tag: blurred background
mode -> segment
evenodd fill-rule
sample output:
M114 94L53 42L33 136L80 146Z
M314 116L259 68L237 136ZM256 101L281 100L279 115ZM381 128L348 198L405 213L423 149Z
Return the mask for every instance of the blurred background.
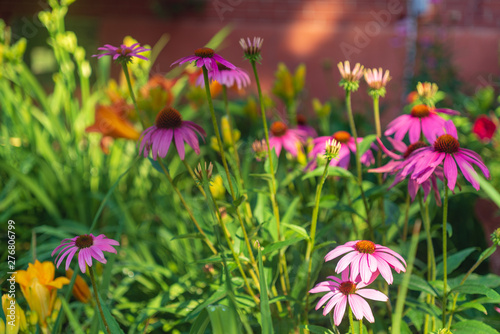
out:
M158 0L138 1L86 0L76 2L70 6L67 18L67 29L74 31L89 54L94 54L97 47L106 43L114 45L121 44L124 36L130 35L142 44L154 45L165 33L170 39L153 66L152 74L164 74L168 72L173 61L204 45L217 32L229 25L232 30L225 42L217 51L238 66L249 69L248 64L243 61L238 41L241 37L260 36L264 38L264 46L261 73L265 91L270 89L278 63L282 61L292 70L302 63L307 66L306 93L300 107L305 114L310 107L310 99L314 97L324 100L332 95L341 96L343 91L338 87L339 74L335 68L339 61L348 60L361 63L367 67L380 67L390 70L392 78L384 104L383 124L399 113L407 95L418 81L433 81L452 98L459 91L471 95L484 86L499 87L500 1L492 0L227 0ZM14 34L28 38L28 58L34 72L40 75L55 70L55 60L51 68L50 51L45 43L47 36L35 13L49 6L42 0L2 0L0 4L0 17L13 27ZM360 112L369 99L360 93L354 107Z

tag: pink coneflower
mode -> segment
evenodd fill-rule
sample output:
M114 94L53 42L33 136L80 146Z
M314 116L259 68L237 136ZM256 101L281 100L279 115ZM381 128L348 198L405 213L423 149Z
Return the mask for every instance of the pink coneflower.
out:
M421 132L429 142L432 143L434 138L434 133L440 130L446 121L436 114L439 113L454 115L460 114L457 111L449 109L434 109L422 104L413 107L410 114L401 115L392 121L388 126L385 132L385 136L389 136L394 134L394 139L401 141L405 137L406 133L409 133L409 138L412 143L420 140Z
M230 69L234 69L237 67L232 64L219 55L215 53L213 49L205 47L194 50L194 55L184 57L177 60L170 65L172 66L176 64L180 65L186 62L191 62L195 61L196 66L202 68L204 65L208 72L212 71L216 73L218 72L218 68L217 63L218 62Z
M493 137L496 131L497 126L496 125L490 118L484 115L482 115L478 117L474 123L472 130L473 133L478 136L479 139L484 142L490 142Z
M174 140L180 159L184 161L185 155L184 143L186 142L199 155L200 151L197 135L198 133L202 138L207 136L202 127L191 121L183 121L181 114L175 109L170 107L166 107L160 111L156 117L155 124L143 131L139 153L144 152L144 157L148 157L150 151L152 151L153 160L157 160L158 154L162 159L166 156L172 142Z
M389 70L386 70L384 74L383 70L380 67L377 71L376 67L375 69L366 69L364 73L364 76L365 80L370 88L373 89L377 90L385 87L387 84L391 79L389 75Z
M271 135L269 139L269 143L270 147L275 149L277 156L279 156L281 151L282 147L290 153L293 157L297 157L299 146L304 142L306 138L306 134L302 130L296 129L289 129L287 125L280 121L276 121L271 125L270 129Z
M392 174L398 172L400 168L399 167L413 152L420 148L429 146L422 141L418 141L408 146L403 142L387 137L387 138L391 143L396 151L400 152L402 154L397 154L388 150L379 138L376 138L381 148L388 156L392 158L386 165L376 168L367 170L369 171L367 172ZM440 170L436 169L436 173L431 176L428 180L424 181L421 185L424 192L424 202L426 199L432 188L438 206L441 205L440 195L437 186L436 176L443 181L443 174L441 168ZM412 200L414 200L420 185L414 180L410 178L408 181L408 190ZM404 180L404 177L402 177L398 174L390 188Z
M87 234L78 236L71 239L64 239L61 244L55 248L51 255L53 257L55 253L60 252L56 259L57 263L56 264L58 268L66 256L67 257L65 269L68 270L70 264L74 255L78 252L78 261L80 269L82 273L86 273L86 264L90 267L92 266L92 258L104 264L107 262L104 256L103 252L117 253L115 249L111 246L118 246L119 242L113 239L109 239L103 234L96 236L92 234Z
M261 57L261 55L260 55L264 39L259 37L254 37L253 40L241 38L239 42L244 52L245 58L251 61L260 61Z
M113 60L120 60L131 61L131 57L136 57L145 60L149 60L148 58L139 54L140 53L152 50L140 46L138 42L130 46L127 46L123 44L119 47L117 47L107 44L103 47L99 47L98 50L103 51L108 51L101 54L94 55L91 57L97 57L99 59L105 56L112 56Z
M470 182L475 189L479 190L480 186L478 181L476 172L471 164L476 165L482 171L486 178L490 177L489 171L478 154L471 150L461 148L458 140L457 131L452 121L447 121L444 125L444 132L443 129L435 133L435 137L432 146L418 149L414 153L402 166L402 176L404 177L412 173L411 178L416 180L420 184L429 178L440 164L443 163L444 174L446 178L449 189L453 191L455 187L458 175L457 164L466 180Z
M357 320L367 319L370 323L374 323L374 317L370 307L364 298L380 301L387 301L388 297L381 292L373 289L365 289L371 282L364 283L357 280L351 280L348 268L342 272L341 279L333 276L327 276L332 280L321 282L308 292L315 293L328 292L319 301L315 308L317 310L328 301L323 311L325 317L334 308L333 317L335 326L339 326L345 313L346 307L348 302Z
M229 88L236 85L238 89L242 89L250 84L250 78L246 71L240 68L236 67L233 69L231 69L222 64L218 63L218 72L214 72L212 71L208 72L209 80L216 80L219 84L224 85ZM204 78L202 73L197 80L197 85L202 86L204 85Z
M317 133L315 129L307 124L307 118L303 115L297 115L296 119L297 123L297 128L305 132L307 137L309 137L313 138L317 137Z
M333 134L333 136L324 136L316 138L312 141L314 146L309 155L309 157L315 159L319 155L324 155L325 151L325 145L326 141L333 138L342 145L337 159L331 160L330 165L333 166L338 166L342 168L347 169L349 165L351 152L355 155L356 149L354 138L346 131L338 131ZM368 150L361 156L360 160L364 165L368 166L374 163L375 161L372 151ZM316 161L312 160L305 169L309 170L316 167ZM358 144L364 139L357 137Z
M368 240L357 240L348 242L346 244L338 246L333 250L328 253L325 257L325 261L329 261L341 255L346 254L338 261L335 271L338 273L343 272L346 268L350 267L352 280L356 280L359 275L362 282L368 282L380 273L389 285L393 283L393 277L391 267L398 273L405 270L406 263L402 256L388 248L374 243Z

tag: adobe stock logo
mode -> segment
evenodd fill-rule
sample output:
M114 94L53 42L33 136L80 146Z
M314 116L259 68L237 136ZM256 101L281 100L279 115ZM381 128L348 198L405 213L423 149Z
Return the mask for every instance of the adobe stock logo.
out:
M224 15L227 11L231 12L244 1L242 0L214 0L212 4L219 17L220 21L224 21Z
M364 24L364 29L357 27L354 28L354 34L353 43L341 42L340 47L345 59L349 59L351 55L360 53L362 49L369 45L373 37L378 36L384 27L388 26L391 21L393 15L400 14L403 10L400 0L388 0L387 9L384 9L377 12L371 10L370 15L375 19Z

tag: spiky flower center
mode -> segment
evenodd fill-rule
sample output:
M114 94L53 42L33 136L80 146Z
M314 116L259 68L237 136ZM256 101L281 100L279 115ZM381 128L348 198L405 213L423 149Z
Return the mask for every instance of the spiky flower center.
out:
M358 252L368 254L373 254L375 251L375 245L372 241L366 240L361 240L356 243L355 248Z
M430 110L428 106L423 104L418 104L420 105L416 105L412 108L411 113L412 116L415 117L423 118L429 116L430 112Z
M307 120L305 116L303 115L297 115L296 120L298 125L305 125L307 124Z
M345 295L354 294L356 291L356 284L350 281L344 281L346 282L342 282L339 287L340 292Z
M126 56L132 52L133 51L129 48L121 49L123 48L119 48L115 51L118 53Z
M93 237L89 235L81 235L76 239L75 244L79 249L87 248L93 245Z
M180 113L175 109L170 107L166 107L157 114L156 118L155 123L158 128L165 129L174 129L180 127L182 124L182 117Z
M196 49L195 52L194 52L197 57L206 58L212 58L214 54L214 50L210 48L204 47L202 48Z
M455 139L452 135L448 134L444 134L437 138L437 139L434 144L434 149L439 152L453 154L451 153L456 153L459 149L460 145L457 139Z
M347 143L351 137L351 135L346 131L339 131L335 133L334 132L333 137L334 139L341 143Z
M272 134L276 137L280 137L284 135L287 132L288 128L283 122L277 121L272 124L270 129Z
M426 147L428 145L422 141L418 141L408 146L408 147L406 151L403 156L405 159L412 153L416 150L420 148Z

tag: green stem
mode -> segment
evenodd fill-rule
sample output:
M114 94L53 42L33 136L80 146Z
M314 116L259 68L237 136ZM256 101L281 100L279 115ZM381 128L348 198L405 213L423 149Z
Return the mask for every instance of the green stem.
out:
M354 334L355 334L354 325L353 315L350 305L347 305L348 309L349 325L350 323L351 333Z
M268 156L270 168L271 184L271 192L270 197L273 209L273 214L276 221L276 225L278 241L281 241L280 220L279 208L276 199L277 188L274 169L273 158L269 141L269 135L266 116L263 97L260 83L255 61L251 60L251 63L253 70L258 90L259 99L260 103L261 114L265 136L266 144L268 152ZM284 253L280 250L280 271L282 287L285 295L287 294L286 284L283 275L286 275L288 279L288 274L287 270L284 270L285 266L283 264L285 260Z
M205 66L202 67L203 70L205 89L210 112L214 129L222 160L229 186L231 195L233 202L237 200L231 179L231 174L229 173L229 169L227 163L219 129L212 100L211 95L209 83L208 72ZM242 231L248 252L253 266L257 268L256 261L253 254L252 248L249 241L245 226L238 208L235 208Z
M362 168L360 160L360 156L358 147L357 138L358 138L354 119L352 110L351 101L351 94L350 90L346 90L346 105L348 113L349 122L351 130L351 133L354 139L355 147L356 151L355 156L357 171L357 179L361 194L362 199L366 212L366 221L368 225L370 236L372 240L375 240L373 228L371 224L370 214L367 200L363 189L362 182L363 181L362 176Z
M311 226L310 237L307 247L305 259L308 263L307 280L306 287L307 291L306 296L305 311L305 318L307 322L309 301L309 290L311 275L312 264L311 257L315 244L315 238L318 218L319 212L319 205L322 189L325 181L328 175L328 168L331 160L332 159L328 158L321 178L317 186L315 198L315 204L313 209Z
M363 332L363 327L362 320L363 319L359 320L359 334L362 334Z
M213 245L213 243L209 240L207 236L197 221L192 211L187 204L184 199L180 191L173 181L172 177L168 171L165 167L161 159L158 160L158 161L164 173L174 190L177 194L186 211L195 225L197 229L204 238L204 241L214 254L217 254L217 251Z
M380 121L379 102L379 96L374 94L373 98L373 102L374 116L376 128L376 134L378 138L382 137ZM379 201L381 216L381 220L382 224L385 224L385 213L384 196L381 196ZM382 150L380 146L377 155L377 164L379 168L381 166L382 156ZM383 178L381 173L377 173L377 176L379 185L383 185Z
M410 204L411 204L410 199L411 199L410 194L408 191L407 194L405 204L405 216L403 225L403 229L402 240L406 242L408 230L409 212Z
M96 301L104 326L108 334L111 334L108 324L103 313L100 301L98 294L97 283L96 285L95 275L92 266L88 266L91 281L93 288Z
M444 193L443 210L443 218L442 235L443 241L442 239L443 253L443 290L442 311L442 322L444 327L446 320L447 294L447 234L447 227L448 205L448 191L447 180L445 177L444 181L444 185L445 189Z
M132 86L130 77L127 64L126 62L122 62L122 66L126 79L128 86L129 92L131 97L138 116L140 120L143 129L146 129L144 122L144 121L138 107L135 96Z
M395 309L392 318L392 334L401 334L401 322L403 318L403 312L407 294L408 289L416 255L420 231L421 223L418 219L414 224L408 257L407 269L399 288Z

